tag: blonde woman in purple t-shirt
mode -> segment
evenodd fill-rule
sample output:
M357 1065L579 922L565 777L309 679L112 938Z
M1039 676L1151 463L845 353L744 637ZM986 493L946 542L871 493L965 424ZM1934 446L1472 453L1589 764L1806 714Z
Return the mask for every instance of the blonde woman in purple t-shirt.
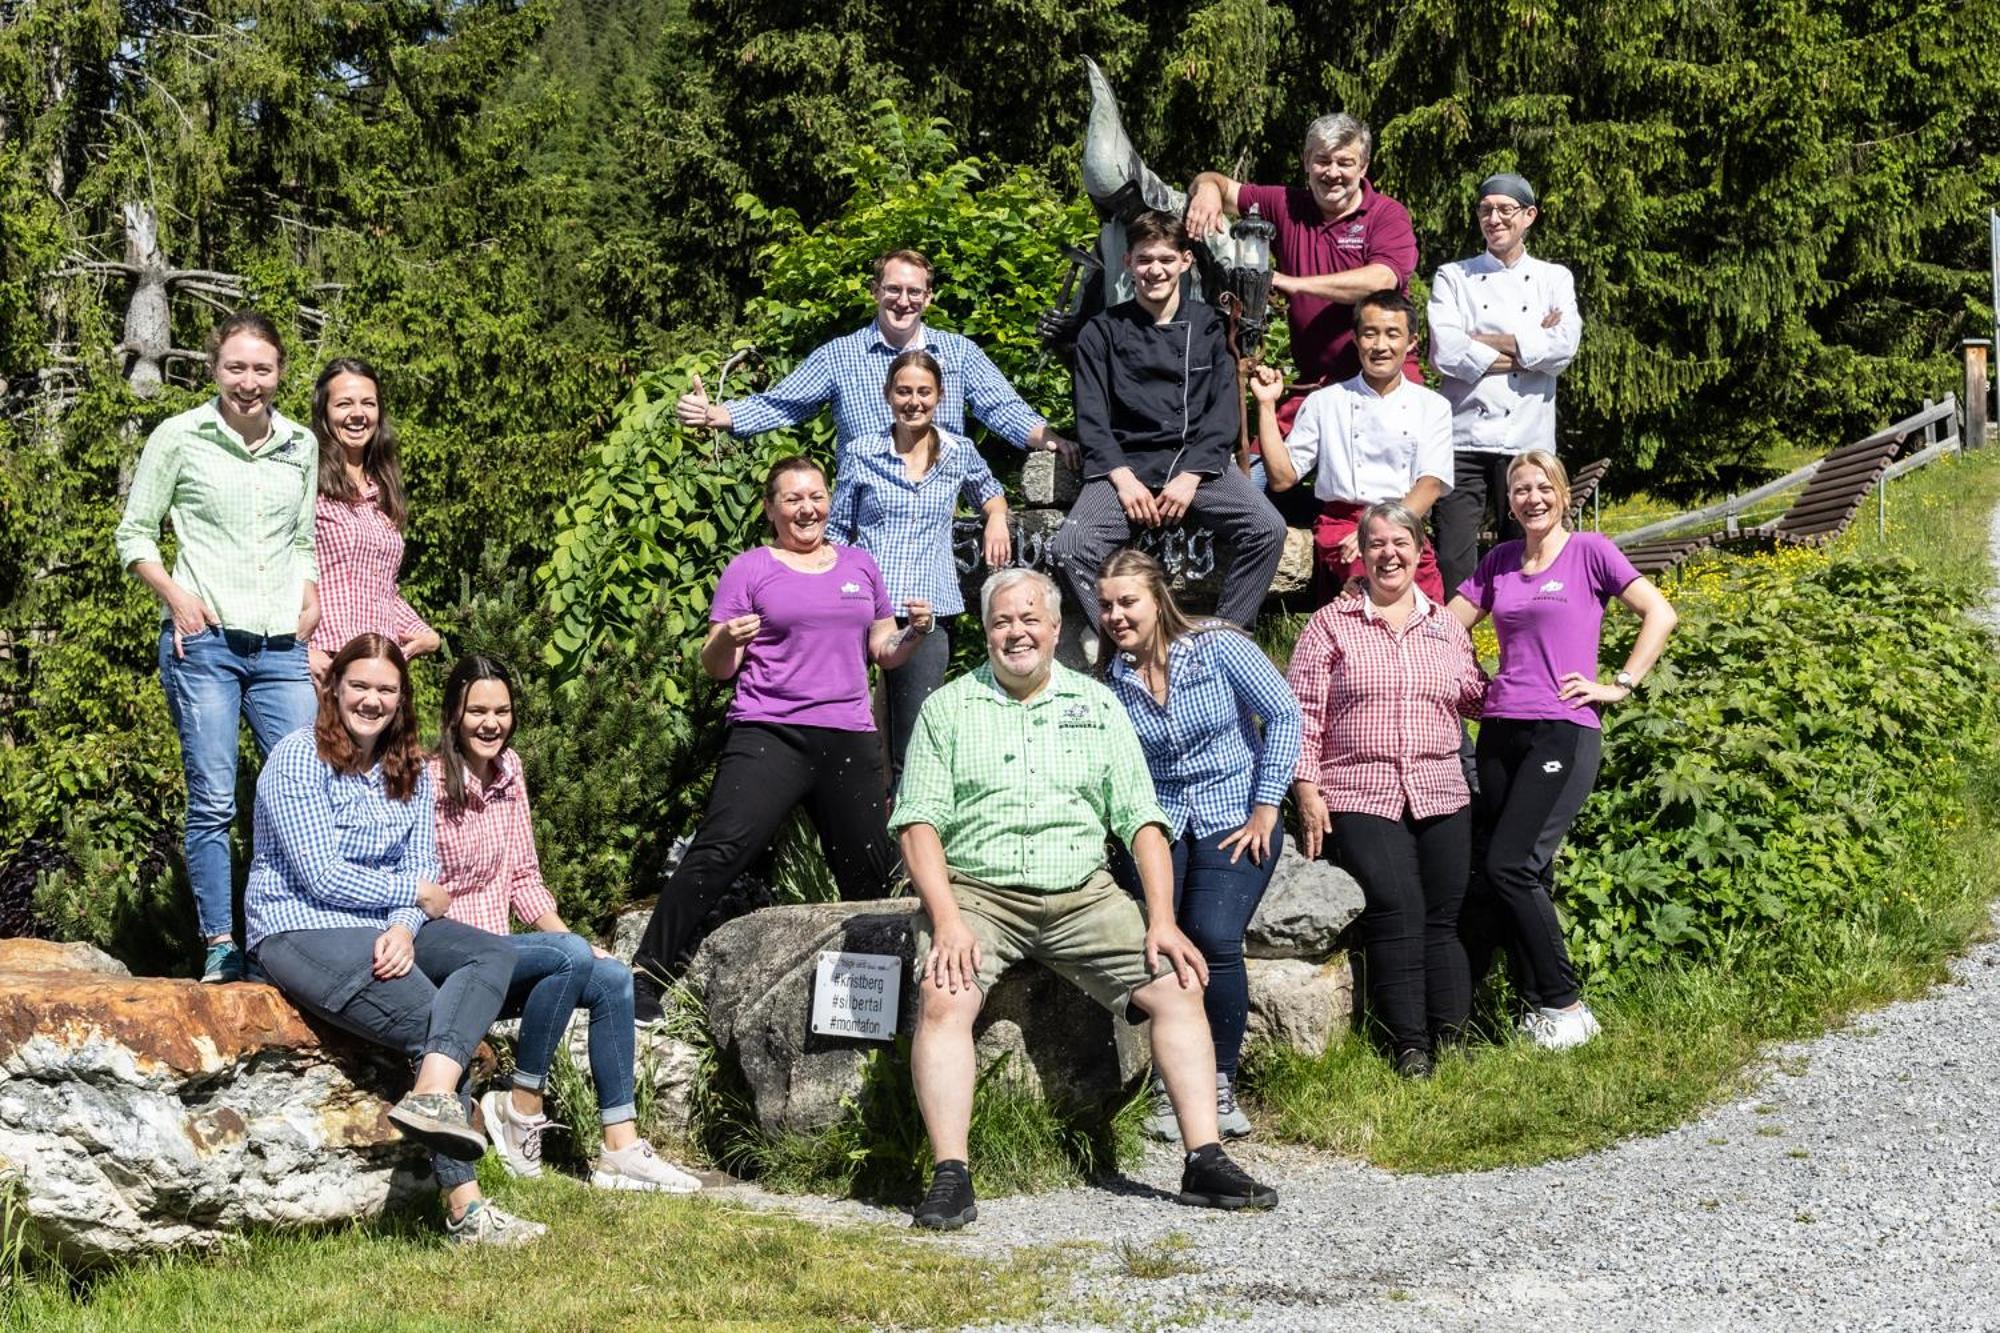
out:
M933 625L932 607L920 598L905 602L908 626L900 628L881 574L868 552L826 540L830 496L823 471L811 459L792 455L773 464L764 483L764 510L775 540L733 558L718 582L700 662L710 677L737 685L727 716L729 725L706 812L686 853L664 889L633 960L637 1017L642 1021L659 1016L661 979L678 976L698 942L702 922L733 883L766 850L791 810L802 805L813 824L844 901L882 896L894 863L886 826L886 785L869 692L868 666L892 670L906 663Z
M1593 787L1601 756L1601 710L1627 699L1661 654L1678 617L1661 592L1602 534L1567 530L1570 490L1565 468L1553 454L1531 449L1514 459L1507 472L1509 507L1525 536L1496 546L1458 589L1448 607L1468 629L1488 614L1494 618L1501 662L1487 694L1477 745L1474 875L1460 923L1476 985L1496 943L1514 954L1528 1011L1523 1027L1538 1044L1554 1050L1581 1045L1600 1030L1581 993L1551 899L1554 855ZM1641 629L1625 662L1610 682L1600 682L1598 656L1604 610L1614 596L1641 617Z

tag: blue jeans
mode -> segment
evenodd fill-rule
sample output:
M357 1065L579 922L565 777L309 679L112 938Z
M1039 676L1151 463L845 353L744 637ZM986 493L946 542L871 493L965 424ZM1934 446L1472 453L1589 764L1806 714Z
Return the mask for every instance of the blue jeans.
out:
M260 940L255 957L273 983L298 1007L377 1044L403 1052L415 1065L427 1054L441 1054L465 1068L457 1091L468 1118L471 1114L468 1084L473 1053L500 1011L514 959L502 938L449 919L428 921L415 936L415 966L401 977L383 981L372 974L373 946L380 931L370 927L314 929L277 933ZM447 1191L475 1179L474 1164L435 1154L434 1168L439 1186Z
M1283 846L1284 830L1281 823L1273 829L1270 853L1259 866L1245 851L1234 864L1218 844L1234 830L1226 829L1198 839L1191 827L1172 843L1175 915L1178 926L1200 950L1209 967L1209 982L1204 999L1219 1072L1235 1078L1247 1019L1249 999L1243 949L1244 933L1270 882ZM1121 848L1114 860L1114 873L1136 895L1139 891L1138 871L1129 853Z
M521 1016L512 1080L517 1087L536 1092L543 1090L555 1049L562 1040L572 1013L579 1005L589 1010L589 1058L602 1124L611 1125L636 1119L634 998L632 972L617 960L597 958L586 940L571 932L535 932L505 936L515 953L513 977L502 1013Z
M228 835L235 816L240 718L248 718L260 753L267 753L284 735L314 723L318 697L308 669L307 644L288 636L270 640L233 630L211 629L184 641L184 657L175 658L171 623L161 631L158 654L161 677L169 713L179 735L188 800L183 850L203 941L233 934L233 883Z

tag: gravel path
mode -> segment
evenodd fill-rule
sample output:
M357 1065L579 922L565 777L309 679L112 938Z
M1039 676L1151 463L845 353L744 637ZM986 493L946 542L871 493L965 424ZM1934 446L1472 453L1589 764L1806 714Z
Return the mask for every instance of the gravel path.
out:
M1157 1192L1178 1189L1178 1157L1158 1150L1122 1185L982 1201L972 1230L933 1242L980 1255L1078 1241L1075 1278L1066 1328L1210 1327L1297 1330L1573 1329L2000 1330L2000 1111L2000 942L1986 942L1953 965L1951 980L1924 997L1864 1015L1850 1028L1772 1051L1755 1091L1672 1132L1565 1162L1473 1174L1411 1177L1296 1149L1245 1147L1237 1156L1283 1192L1282 1207L1265 1215L1227 1216L1179 1207ZM855 1204L829 1203L809 1210L823 1217L905 1223L900 1215ZM1144 1278L1161 1266L1186 1270Z

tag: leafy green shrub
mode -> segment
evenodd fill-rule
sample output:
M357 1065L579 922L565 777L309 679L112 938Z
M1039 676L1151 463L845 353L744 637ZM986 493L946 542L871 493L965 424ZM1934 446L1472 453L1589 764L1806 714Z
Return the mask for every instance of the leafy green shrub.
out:
M1700 565L1667 589L1683 618L1669 655L1637 699L1606 713L1606 760L1597 788L1574 830L1560 875L1572 949L1597 982L1616 986L1669 959L1725 961L1798 919L1869 918L1906 893L1897 868L1914 862L1915 842L1961 817L1964 781L1993 758L2000 715L2000 673L1991 639L1966 616L1968 587L1902 560L1872 562L1796 551ZM1608 620L1605 660L1621 660L1636 627L1632 617Z

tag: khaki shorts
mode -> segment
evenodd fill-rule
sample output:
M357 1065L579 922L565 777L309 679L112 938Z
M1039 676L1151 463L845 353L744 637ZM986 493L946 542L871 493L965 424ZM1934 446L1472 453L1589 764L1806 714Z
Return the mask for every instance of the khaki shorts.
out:
M1015 962L1031 959L1075 985L1114 1015L1128 1017L1131 993L1154 979L1145 962L1145 920L1139 904L1102 868L1075 889L1054 893L998 887L952 869L949 882L958 908L979 945L981 957L976 979L982 995ZM917 975L921 982L932 943L932 922L921 908L913 918Z

